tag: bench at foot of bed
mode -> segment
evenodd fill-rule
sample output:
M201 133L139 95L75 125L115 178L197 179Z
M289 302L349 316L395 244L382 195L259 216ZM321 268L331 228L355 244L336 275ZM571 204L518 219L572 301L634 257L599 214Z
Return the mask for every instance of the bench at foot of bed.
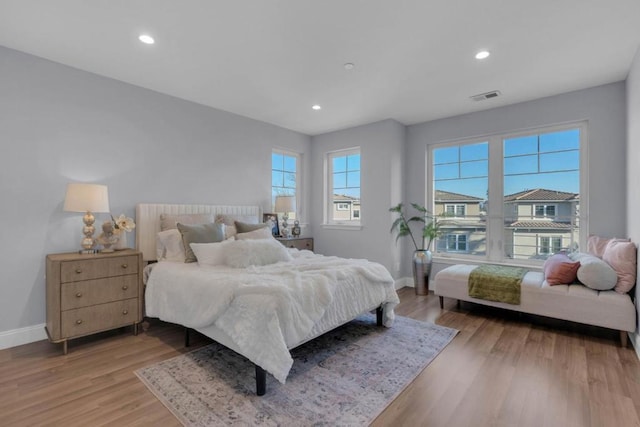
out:
M460 264L447 267L436 274L434 280L434 294L439 296L441 310L445 307L443 297L447 297L520 312L565 320L618 330L622 346L627 347L627 333L635 331L636 317L636 311L633 302L628 294L621 294L612 290L606 291L596 291L581 284L559 285L550 286L544 279L544 273L537 271L530 271L525 274L521 286L521 300L519 305L498 302L469 297L468 292L468 279L471 272L478 265L464 265Z

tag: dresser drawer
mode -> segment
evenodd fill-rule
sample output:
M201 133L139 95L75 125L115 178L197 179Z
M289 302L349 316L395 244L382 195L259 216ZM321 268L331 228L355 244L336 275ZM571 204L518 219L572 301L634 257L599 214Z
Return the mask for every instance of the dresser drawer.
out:
M314 247L313 246L313 238L293 238L289 239L279 239L280 242L285 246L289 248L296 248L300 250L308 250L313 251Z
M137 297L138 295L138 274L125 276L66 283L61 285L61 310L67 310L72 309Z
M138 298L126 299L128 300L119 301L93 306L64 311L62 313L62 335L69 338L84 335L95 332L133 324L139 321L138 314Z
M138 256L124 256L122 257L115 257L96 259L72 260L61 263L60 276L61 283L71 282L131 274L136 274L138 271Z

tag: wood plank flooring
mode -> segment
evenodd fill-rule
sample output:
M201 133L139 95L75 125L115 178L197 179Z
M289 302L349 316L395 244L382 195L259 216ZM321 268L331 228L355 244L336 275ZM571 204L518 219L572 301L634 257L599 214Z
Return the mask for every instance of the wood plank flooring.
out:
M633 349L620 347L618 332L464 303L458 308L454 300L445 299L445 310L440 310L438 300L434 295L416 296L411 287L399 290L401 303L396 310L397 314L458 329L460 333L449 345L391 404L374 422L373 426L578 426L640 426L640 363ZM160 426L180 426L178 422L133 374L134 370L208 344L208 338L192 333L192 347L184 349L182 327L151 320L147 330L134 337L130 329L118 330L71 341L68 355L62 355L60 346L43 341L0 351L0 425L5 426Z

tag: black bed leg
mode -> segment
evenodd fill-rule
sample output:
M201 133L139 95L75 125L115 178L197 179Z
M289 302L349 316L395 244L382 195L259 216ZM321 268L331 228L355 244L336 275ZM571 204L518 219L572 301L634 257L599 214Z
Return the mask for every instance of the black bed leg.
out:
M381 306L376 309L376 322L377 326L383 326L383 310L382 306Z
M443 296L439 296L440 309L443 309L444 307L444 300Z
M189 347L190 345L190 328L185 327L185 332L184 339L185 347Z
M256 394L259 396L263 396L266 392L266 371L262 368L256 364L255 366L256 382Z

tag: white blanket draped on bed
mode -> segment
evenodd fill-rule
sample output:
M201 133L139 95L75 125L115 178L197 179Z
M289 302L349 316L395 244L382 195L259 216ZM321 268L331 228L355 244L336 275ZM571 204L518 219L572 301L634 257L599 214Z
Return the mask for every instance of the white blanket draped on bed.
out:
M198 329L214 324L232 338L246 357L274 375L283 384L293 363L288 349L304 341L309 335L315 323L322 317L332 300L336 287L346 283L360 282L364 292L363 297L386 302L383 323L389 327L393 320L393 308L398 302L393 280L388 271L379 264L367 261L315 255L307 251L292 251L293 261L240 269L224 267L211 267L169 262L161 262L155 265L147 281L146 300L146 315Z

